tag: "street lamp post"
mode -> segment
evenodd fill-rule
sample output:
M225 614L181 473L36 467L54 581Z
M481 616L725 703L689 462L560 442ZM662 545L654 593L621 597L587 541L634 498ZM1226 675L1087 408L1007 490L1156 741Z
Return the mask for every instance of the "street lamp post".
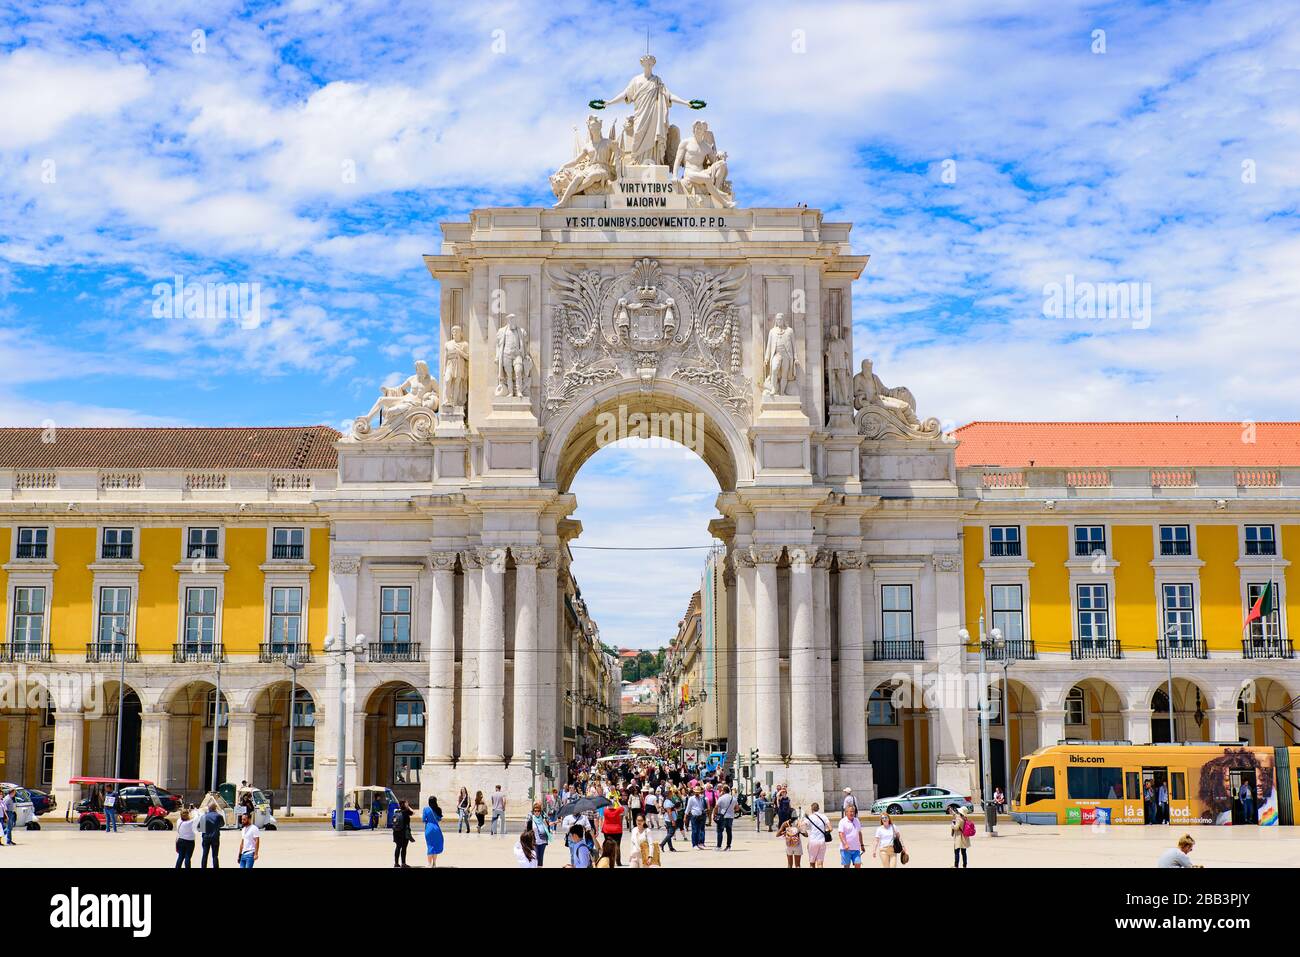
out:
M361 635L353 645L347 642L347 618L344 614L341 619L340 637L325 640L325 651L338 657L340 667L336 722L337 732L335 807L335 831L340 836L345 835L344 820L345 765L346 733L347 685L348 681L347 668L349 654L359 655L364 647Z
M980 738L982 773L981 778L981 798L985 813L986 833L991 835L995 834L996 810L992 804L991 781L991 742L990 737L985 642L984 617L982 612L979 618L979 686L978 697L980 716ZM965 646L971 637L966 629L961 629L958 634ZM1000 639L1001 633L997 628L992 633Z
M122 740L126 654L127 650L126 645L127 631L119 625L114 625L113 631L116 636L120 636L119 648L120 666L118 711L117 716L115 769L114 778L121 779Z
M1001 699L1004 735L1004 775L1007 785L1004 791L1004 799L1010 803L1011 765L1010 729L1009 716L1010 692L1009 685L1009 667L1014 663L1009 652L1009 642L1004 639L999 629L993 630L995 648L999 651L1004 674Z
M286 763L286 817L293 817L292 789L294 740L294 729L296 718L297 673L304 665L295 645L295 650L285 658L284 664L291 672L291 680L292 684L288 710L288 747Z

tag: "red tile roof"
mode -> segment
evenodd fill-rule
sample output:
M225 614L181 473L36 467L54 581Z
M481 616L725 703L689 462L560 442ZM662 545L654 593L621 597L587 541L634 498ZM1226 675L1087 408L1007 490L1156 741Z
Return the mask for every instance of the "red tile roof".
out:
M1123 467L1243 467L1300 466L1300 422L1257 422L1252 433L1242 422L1024 422L990 421L974 422L954 430L960 442L955 455L958 468L988 466L1008 468L1040 467L1055 468Z
M327 426L294 427L161 428L0 428L0 468L31 469L86 468L119 469L153 468L190 470L247 468L260 469L334 469L338 460L334 444L341 434Z

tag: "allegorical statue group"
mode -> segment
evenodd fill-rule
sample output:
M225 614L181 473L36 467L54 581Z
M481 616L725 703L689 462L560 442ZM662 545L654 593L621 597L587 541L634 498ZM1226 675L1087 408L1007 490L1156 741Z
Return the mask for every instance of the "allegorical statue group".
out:
M662 79L652 72L656 59L647 53L641 60L643 74L632 78L622 92L607 100L592 100L591 105L599 110L616 103L631 104L632 112L619 132L615 120L606 135L600 116L588 116L585 132L578 134L574 158L565 164L549 179L559 207L567 204L576 195L609 195L632 167L668 166L674 190L686 194L696 205L703 205L706 198L717 208L735 207L734 193L728 178L726 153L718 151L714 135L704 120L693 123L691 136L682 142L677 127L669 123L669 111L673 103L698 110L705 105L700 100L687 101L668 90Z

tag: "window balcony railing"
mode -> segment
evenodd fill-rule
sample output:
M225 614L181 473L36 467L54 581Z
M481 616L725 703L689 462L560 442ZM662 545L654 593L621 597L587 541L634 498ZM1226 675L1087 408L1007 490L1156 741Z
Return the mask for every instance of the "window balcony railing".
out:
M924 641L917 639L886 639L873 641L873 659L878 660L924 660Z
M1122 657L1120 642L1116 639L1086 640L1073 639L1071 643L1071 658L1076 660L1097 659L1118 659Z
M1249 659L1263 658L1290 659L1294 657L1293 645L1291 639L1273 638L1247 638L1242 641L1244 658Z
M173 645L173 659L174 663L197 662L224 662L226 658L223 645L219 643L203 642L181 642Z
M121 661L124 657L127 662L139 662L138 645L133 642L91 642L86 645L86 662L91 663L110 661Z
M304 558L304 544L274 544L272 547L272 558L278 560L300 560Z
M989 640L984 643L985 656L991 660L1032 660L1036 658L1036 651L1033 641L1028 639L1005 640L999 645Z
M1276 549L1276 542L1267 540L1245 541L1245 553L1249 556L1274 556L1277 554Z
M368 644L368 659L373 662L417 662L422 660L420 644L411 642L373 642Z
M259 661L264 663L285 661L292 657L296 657L300 661L307 661L312 659L310 645L305 642L272 642L259 644Z
M1096 553L1105 554L1105 542L1094 542L1076 541L1074 553L1076 557L1092 557Z
M104 544L101 548L101 558L106 560L123 559L131 559L133 556L133 546L129 544Z
M44 543L19 543L16 547L16 558L21 559L46 559L48 556L48 544Z
M214 560L218 558L218 544L204 544L192 543L187 546L187 557L191 559L212 559Z
M1162 541L1160 544L1160 554L1163 556L1191 556L1191 545L1190 541Z
M1020 541L1011 541L1009 542L991 542L989 545L989 551L990 557L1020 557L1022 553Z
M1171 658L1176 659L1203 659L1208 657L1207 643L1204 639L1189 638L1183 639L1166 639L1162 638L1157 640L1157 655L1159 659Z
M9 662L20 662L27 661L48 662L52 661L52 647L50 642L31 642L19 641L0 644L0 661Z

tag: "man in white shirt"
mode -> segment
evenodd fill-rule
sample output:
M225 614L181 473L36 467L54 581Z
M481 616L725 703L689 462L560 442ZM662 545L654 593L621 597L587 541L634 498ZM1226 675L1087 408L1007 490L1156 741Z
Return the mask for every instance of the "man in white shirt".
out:
M241 845L239 857L239 868L244 869L252 869L260 853L260 831L253 823L250 815L244 814L241 819L242 826L241 831Z
M840 854L842 867L847 868L851 867L860 869L862 854L862 833L861 824L857 817L856 804L846 806L845 814L841 819L837 828L841 849Z
M1197 868L1202 866L1193 863L1189 855L1195 844L1194 839L1188 834L1184 834L1179 840L1176 848L1172 848L1164 852L1158 860L1156 868Z
M853 796L851 787L846 787L843 789L844 797L842 803L842 811L845 815L851 805L857 811L856 798Z

